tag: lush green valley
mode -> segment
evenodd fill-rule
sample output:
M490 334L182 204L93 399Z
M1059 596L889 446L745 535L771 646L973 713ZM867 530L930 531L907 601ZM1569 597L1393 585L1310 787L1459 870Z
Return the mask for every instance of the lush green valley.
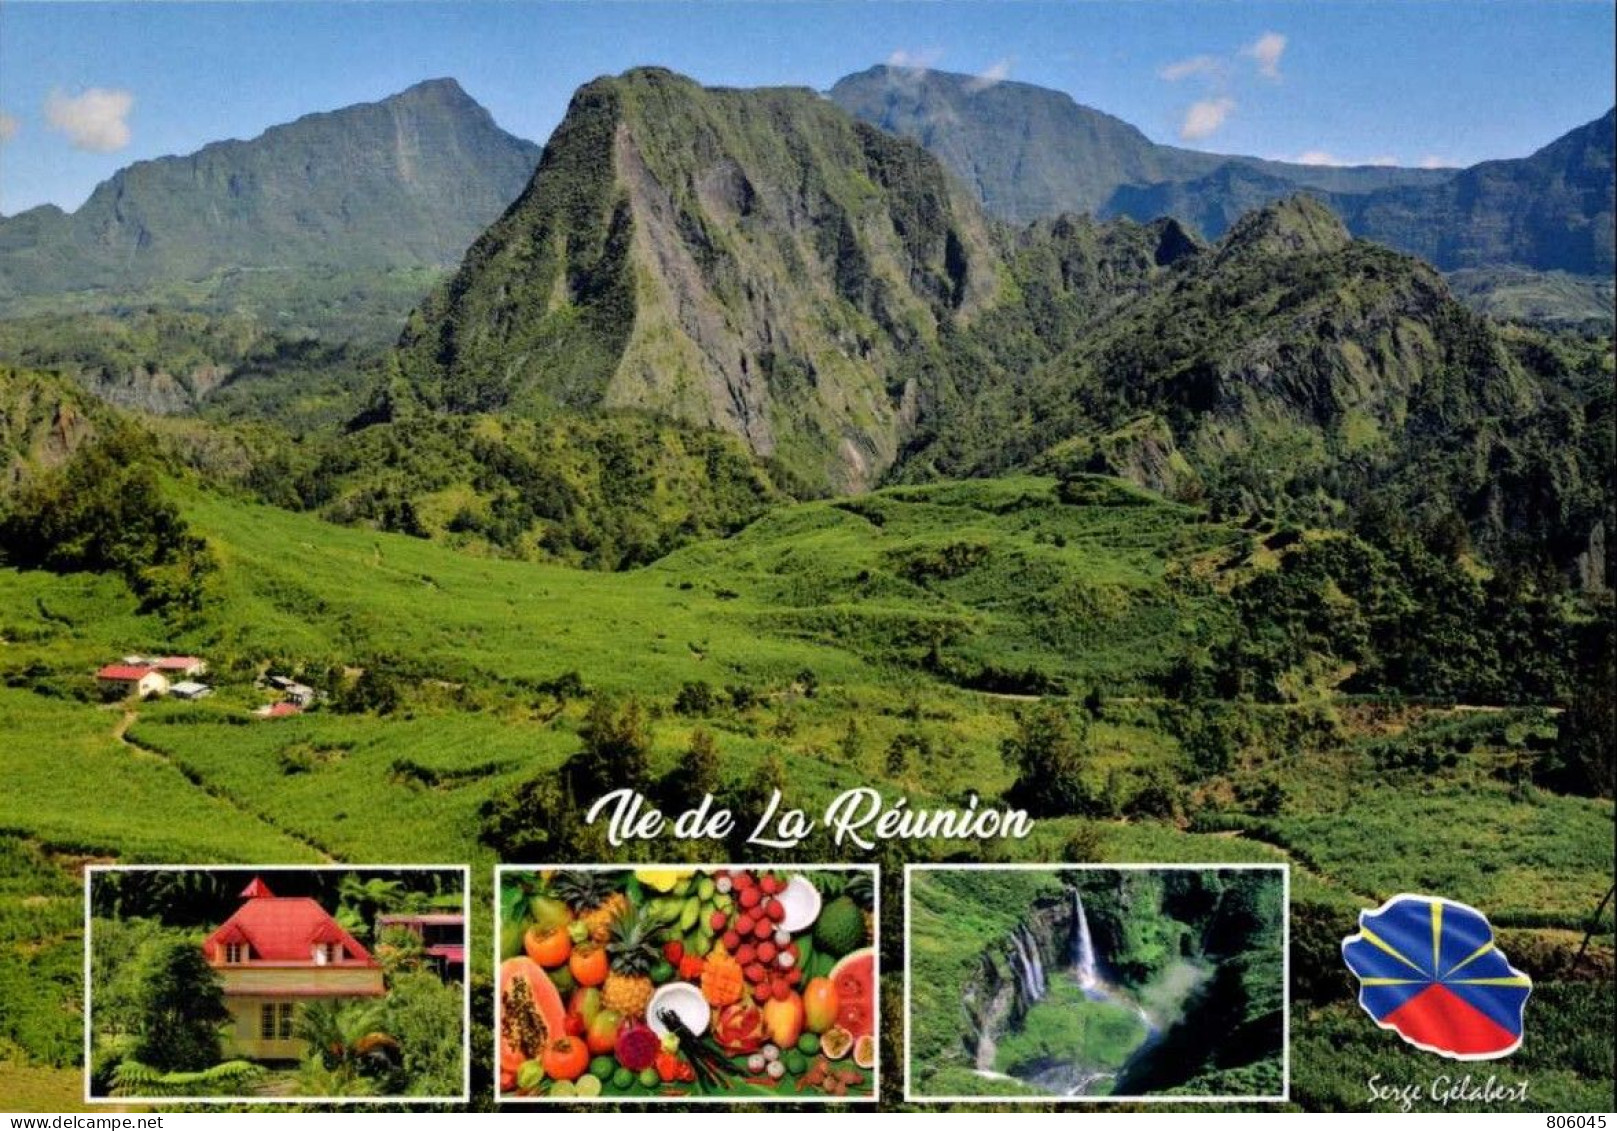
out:
M489 930L493 863L805 860L882 864L883 1097L901 1095L906 1045L947 1096L967 1085L1043 1102L1007 1075L1066 1054L1148 1093L1273 1095L1275 1058L1222 1059L1172 1018L1199 1001L1222 1033L1272 1035L1274 992L1238 956L1274 950L1273 892L1145 885L1132 918L1115 890L1083 887L1117 997L1054 981L981 1066L961 1052L957 992L1030 906L1064 909L1075 883L1019 871L991 894L935 888L917 901L936 926L970 925L969 948L936 935L917 961L942 1023L904 1032L904 863L1264 864L1290 867L1290 1102L1313 1110L1362 1108L1366 1075L1424 1079L1434 1063L1365 1019L1339 948L1359 912L1402 890L1437 893L1482 908L1535 988L1516 1071L1534 1078L1527 1109L1600 1110L1613 1076L1613 587L1617 498L1612 339L1588 318L1549 327L1533 310L1599 305L1578 281L1503 270L1455 286L1509 304L1478 315L1433 266L1354 236L1314 195L1256 200L1211 244L1178 219L1105 220L983 207L941 154L881 130L807 89L708 89L665 70L645 67L583 86L543 154L503 133L451 82L129 171L126 241L162 236L121 275L72 216L25 213L0 232L0 990L0 1091L48 1111L78 1103L84 862L472 864L476 1091L491 1095ZM1390 195L1404 225L1467 174L1209 164L1065 102L1038 111L1110 155L1075 192L1122 191L1113 181L1275 176L1318 194ZM791 850L747 842L773 791L815 816L840 792L868 785L912 810L1019 807L1035 822L1026 839L887 841L868 852L819 828ZM741 819L727 839L608 845L588 803L629 786L673 814L711 793ZM137 700L97 679L101 666L157 653L205 657L211 696ZM275 206L281 166L330 148L369 170L355 185L324 168L308 215ZM1209 905L1266 908L1221 950ZM1520 201L1519 168L1478 169L1487 201ZM309 700L275 718L269 677L307 685ZM1071 168L1030 166L1028 188L1055 200ZM223 199L240 255L207 227ZM381 202L342 226L350 191ZM1013 116L1009 85L982 105Z
M1289 861L1293 866L1293 995L1327 1022L1355 1011L1334 949L1361 907L1401 887L1432 888L1486 907L1524 962L1575 1010L1595 1009L1611 962L1608 942L1572 958L1611 872L1611 803L1533 784L1557 757L1557 718L1536 707L1502 712L1325 694L1305 674L1331 667L1352 638L1311 637L1290 671L1307 691L1271 705L1184 690L1173 658L1189 643L1242 639L1239 586L1282 574L1296 547L1103 478L947 484L777 509L727 540L700 542L639 570L608 574L470 556L411 537L343 528L165 480L163 491L216 562L195 615L148 613L116 574L11 569L0 573L4 593L6 777L16 784L0 811L16 902L74 860L472 860L482 909L488 864L498 855L597 856L600 829L583 827L546 783L589 779L592 751L612 750L611 779L677 800L699 772L747 812L772 781L811 812L840 790L874 782L920 806L957 802L968 791L1015 794L1020 752L1033 751L1072 779L1067 808L1043 812L1029 841L983 845L984 859ZM11 1042L33 1062L73 1063L72 1015L49 1019L76 984L76 920L66 915L48 947L27 927L5 959L9 979L61 958L57 991L31 992ZM219 693L202 703L104 704L89 673L107 658L154 645L210 656ZM323 708L285 721L253 719L264 668L297 673L331 692ZM1293 1096L1305 1103L1344 1102L1336 1045L1293 1056ZM704 772L690 757L701 733L717 755ZM85 805L82 782L93 781L117 806ZM1568 1103L1600 1080L1567 1076ZM798 851L829 859L848 850L812 842ZM1365 1048L1382 1036L1367 1026L1350 1040ZM758 851L712 844L712 859ZM906 857L890 845L878 858L892 869ZM617 744L599 745L603 710ZM897 871L884 906L897 915Z

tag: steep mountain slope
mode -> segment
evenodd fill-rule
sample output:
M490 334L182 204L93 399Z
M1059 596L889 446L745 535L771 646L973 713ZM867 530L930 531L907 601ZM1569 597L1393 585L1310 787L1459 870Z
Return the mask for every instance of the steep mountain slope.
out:
M1464 170L1447 183L1435 186L1390 188L1358 196L1332 196L1331 202L1356 234L1414 254L1446 270L1507 264L1609 278L1617 267L1614 257L1614 151L1617 147L1617 112L1616 108L1598 119L1574 130L1525 158L1485 162Z
M108 429L115 415L65 379L56 375L0 365L0 500L33 474L60 466L71 458L81 445Z
M969 320L997 291L999 262L979 210L923 149L858 122L807 89L709 90L664 70L644 69L590 83L576 94L522 199L472 247L460 271L412 317L401 344L400 367L407 384L432 407L454 412L634 407L737 433L757 454L773 458L815 485L852 489L871 482L892 462L908 408L905 390L888 384L895 357L927 346L947 326Z
M390 98L304 118L272 128L254 140L216 142L191 155L135 163L102 183L76 213L45 206L0 221L0 310L24 297L94 290L124 290L199 281L224 271L286 272L295 285L300 273L442 267L454 263L474 237L517 196L536 163L539 147L505 133L452 79L424 82Z
M831 99L857 117L926 146L978 194L991 214L1020 223L1069 211L1150 219L1167 214L1192 219L1180 212L1135 210L1118 190L1191 181L1210 176L1271 181L1291 191L1300 186L1330 191L1361 191L1395 185L1439 183L1453 171L1391 168L1303 166L1157 145L1127 122L1075 102L1068 94L1024 83L1006 82L985 86L971 76L879 65L838 81L829 92ZM1231 218L1276 197L1272 195L1231 203ZM1223 233L1225 226L1202 229L1214 237Z

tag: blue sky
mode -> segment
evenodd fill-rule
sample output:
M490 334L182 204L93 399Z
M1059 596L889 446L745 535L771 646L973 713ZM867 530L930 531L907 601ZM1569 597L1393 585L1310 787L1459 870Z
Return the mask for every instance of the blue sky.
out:
M1053 87L1134 123L1157 141L1293 160L1461 164L1527 153L1609 108L1614 98L1614 6L1607 0L1322 0L1277 3L1066 0L576 0L572 2L68 3L6 1L0 4L0 211L9 214L46 201L77 208L95 184L130 161L193 150L222 137L248 137L303 114L386 96L425 77L453 76L511 132L542 142L558 122L571 92L589 78L643 64L662 64L714 84L828 86L840 76L890 59Z

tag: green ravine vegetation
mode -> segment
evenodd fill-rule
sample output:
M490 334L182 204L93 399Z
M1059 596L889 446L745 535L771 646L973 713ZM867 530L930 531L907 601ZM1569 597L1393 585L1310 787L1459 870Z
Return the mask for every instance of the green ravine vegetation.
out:
M1173 220L1042 219L1018 230L991 218L935 157L802 90L715 91L651 68L583 87L527 185L454 270L383 238L348 263L320 261L290 293L257 282L217 302L210 268L126 292L20 295L0 333L0 924L0 1091L54 1111L79 1102L82 863L471 863L475 940L489 938L493 863L839 860L882 864L882 969L900 970L905 861L1279 863L1291 866L1292 1103L1311 1108L1362 1108L1365 1077L1427 1078L1435 1062L1366 1021L1338 953L1357 912L1403 890L1437 893L1482 908L1535 988L1517 1068L1534 1076L1529 1108L1603 1109L1613 1073L1613 847L1613 359L1610 336L1474 315L1433 267L1351 236L1317 200L1289 198L1241 218L1213 245ZM922 807L1020 805L1035 819L1025 841L887 844L870 854L817 834L789 853L741 843L773 790L811 813L855 785ZM732 842L606 845L581 814L598 793L626 785L673 811L711 791L742 817ZM197 702L109 700L94 671L132 653L202 655L216 694ZM491 1096L489 948L474 941L474 1091ZM883 1096L900 1096L903 1026L896 980L883 987ZM299 677L320 695L300 716L260 720L266 674ZM415 101L465 110L460 93L431 83ZM497 167L524 157L482 122ZM1120 1022L1093 1035L1112 1051L1133 1038Z
M916 1094L940 1096L1282 1096L1284 880L1280 870L989 870L929 870L912 873L907 897L910 935L909 1086Z

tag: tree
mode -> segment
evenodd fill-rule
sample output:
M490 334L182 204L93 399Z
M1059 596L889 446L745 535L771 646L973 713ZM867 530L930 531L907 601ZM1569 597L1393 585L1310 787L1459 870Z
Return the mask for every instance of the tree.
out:
M343 876L339 890L341 903L336 918L344 928L359 938L369 937L371 925L379 912L393 909L403 896L405 889L402 881L385 879L379 876L363 879L353 872Z
M329 1073L337 1089L323 1094L340 1095L376 1092L391 1094L400 1090L403 1082L395 1077L401 1062L400 1043L386 1028L386 1003L358 1000L313 1000L299 1009L295 1034L308 1044L307 1067L318 1072Z
M717 794L722 785L720 757L717 745L711 733L701 727L692 732L688 748L664 784L665 799L670 809L689 809L699 804L706 794Z
M199 1071L217 1063L221 1055L220 1027L232 1017L225 1005L222 983L199 947L190 941L166 941L156 950L138 993L139 1030L133 1058L162 1072Z
M1536 776L1539 783L1557 791L1593 797L1613 797L1617 765L1617 667L1612 646L1608 641L1598 662L1589 666L1560 722L1556 746L1538 764Z
M1035 816L1048 817L1089 813L1095 805L1082 778L1085 756L1084 735L1064 709L1054 703L1042 703L1019 716L1017 733L1002 743L1002 755L1006 763L1018 776L1006 795L1008 801Z
M573 796L587 807L594 798L607 791L625 787L643 791L650 782L650 737L639 701L632 696L619 700L604 695L594 698L579 730L585 748L567 763L566 772Z
M479 839L503 860L542 860L560 863L606 859L604 824L585 825L582 812L564 782L552 771L547 770L490 797L479 809Z
M930 757L931 747L929 739L917 731L905 731L895 736L887 748L884 765L886 775L890 778L901 778L919 761L923 762Z
M413 1095L447 1096L460 1093L463 1069L463 1012L460 987L445 984L435 975L428 972L403 973L393 978L383 1021L383 1030L398 1040L406 1091Z

